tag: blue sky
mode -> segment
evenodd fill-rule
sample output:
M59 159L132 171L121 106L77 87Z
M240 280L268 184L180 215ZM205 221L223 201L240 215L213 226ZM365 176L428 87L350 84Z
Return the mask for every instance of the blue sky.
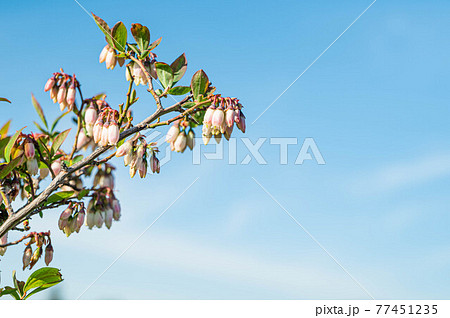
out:
M131 180L118 159L117 194L122 203L124 217L109 230L84 230L66 240L56 226L59 211L49 212L46 218L32 222L35 230L52 230L55 251L54 266L62 269L66 281L57 288L61 297L76 299L122 252L159 215L199 176L198 180L82 297L89 299L115 298L136 299L367 299L367 295L251 178L259 181L376 299L448 298L450 261L449 210L450 141L448 76L450 69L448 50L450 2L442 1L378 1L253 125L249 125L372 1L314 1L231 1L218 4L210 1L174 1L168 2L134 1L132 5L119 1L80 1L86 8L104 18L110 25L121 19L128 28L134 21L147 25L153 39L164 37L156 51L160 61L171 62L185 51L189 63L184 85L196 70L203 68L222 95L238 96L244 105L248 123L246 136L254 142L260 137L313 137L327 164L322 166L308 160L302 165L293 165L300 146L290 146L289 165L279 165L277 148L267 142L260 149L269 164L228 165L226 160L203 161L201 165L192 165L190 154L175 155L157 176ZM30 101L30 92L34 93L50 118L58 116L59 110L42 90L46 79L61 67L70 74L75 73L82 84L85 97L106 91L111 106L123 102L127 87L123 69L108 70L97 62L104 43L102 34L90 17L74 1L6 2L1 4L0 96L11 98L13 104L0 104L1 121L13 118L13 128L18 129L37 119ZM10 248L1 262L2 283L10 283L10 271L18 268L22 250ZM134 118L143 118L155 108L149 95L139 86L140 103L135 106ZM247 153L240 142L237 154L241 161Z

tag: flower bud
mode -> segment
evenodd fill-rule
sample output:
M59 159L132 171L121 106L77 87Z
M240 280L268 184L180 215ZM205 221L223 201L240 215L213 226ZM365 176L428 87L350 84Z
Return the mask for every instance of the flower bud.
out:
M26 246L24 251L22 260L23 262L23 270L29 265L31 260L32 254L32 248L30 246Z
M79 150L85 146L89 143L89 139L84 132L84 131L82 128L81 130L78 137L77 142L76 149Z
M50 242L46 247L45 252L45 258L44 256L45 264L48 266L52 260L53 258L53 251L54 251L52 246Z
M27 160L27 168L28 172L32 175L36 175L38 172L39 171L38 164L37 160L34 158Z
M176 124L172 125L169 130L166 136L166 142L169 143L170 143L176 140L180 132L179 127L177 122Z
M132 153L127 153L124 157L124 165L127 166L133 161L133 153L131 152Z
M52 78L49 78L45 85L44 90L46 92L50 90L54 87L55 81L55 77L50 77Z
M86 111L84 117L86 125L87 124L95 124L95 123L97 119L98 115L96 107L92 104L86 109Z
M55 176L59 174L62 168L61 169L61 165L60 161L54 161L51 165L51 169L52 169L55 175Z
M147 83L147 79L144 73L144 72L138 63L133 63L132 73L134 77L134 82L135 80L136 85L143 84L141 85L146 85Z
M24 150L25 156L29 159L34 158L35 154L35 148L33 143L31 139L27 138L24 145Z
M121 214L121 209L120 205L119 200L115 199L113 199L111 204L113 212L113 218L115 221L119 221Z
M206 111L204 116L203 123L203 124L210 125L211 125L212 121L213 113L214 115L215 108L214 106L210 106Z
M176 140L175 139L174 147L176 152L184 152L185 148L186 150L187 143L187 139L185 131L183 130L178 136Z
M147 161L145 160L143 160L138 168L139 174L139 175L141 178L145 178L147 173Z
M106 59L106 65L107 69L111 69L112 70L115 68L117 61L116 55L114 49L111 49L111 47L107 54Z
M132 142L133 141L129 140L125 142L117 149L115 156L118 157L120 157L125 155L131 152L132 148Z
M119 139L120 132L118 127L117 122L113 121L110 125L108 129L108 141L109 145L116 145Z
M73 82L71 86L69 88L67 92L67 94L66 101L69 106L70 111L72 108L73 110L73 106L75 102L76 94L76 89L74 84L75 82L75 80L73 80Z
M234 123L235 113L234 109L230 108L228 108L225 112L226 123L228 127L232 127Z
M76 232L78 233L83 225L85 220L85 210L83 209L78 213L77 218L77 227Z
M236 123L238 124L236 124L238 128L239 129L244 133L245 133L246 127L245 119L245 115L241 112L243 111L239 111L239 122Z
M130 165L129 174L132 179L135 175L137 171L136 166Z
M103 116L99 116L95 123L93 130L93 135L94 141L95 143L99 143L101 139L102 135L103 125L104 127L104 121Z
M105 218L104 223L105 221L105 226L109 229L110 229L112 225L113 215L113 210L109 208L105 211Z
M215 134L216 134L221 131L224 123L224 113L223 109L219 108L215 110L211 121L212 129L212 133Z
M86 224L90 230L91 229L95 226L95 213L93 212L89 212L89 210L86 216Z
M0 245L4 245L7 244L8 238L8 233L4 234L1 238L0 236ZM0 256L2 256L6 253L7 247L0 247Z
M190 129L187 135L187 145L192 151L195 145L195 134L193 130L191 129Z
M52 99L53 103L56 103L57 102L57 98L58 92L59 91L57 86L56 85L52 87L50 91L50 98Z
M34 252L31 258L29 268L32 269L32 268L37 262L41 256L42 254L42 247L40 246L38 246Z
M226 129L223 135L224 135L227 140L229 140L231 136L234 126L228 126L230 127L226 127Z
M65 220L70 219L68 218L72 215L73 211L73 208L71 206L67 207L62 213L61 212L60 219Z
M64 81L61 85L61 86L58 91L57 98L57 102L61 104L66 102L66 97L67 91L66 86Z
M154 173L159 173L160 171L160 163L158 158L154 155L152 155L150 159L150 163L151 171Z
M104 147L108 145L108 131L109 126L108 121L103 127L101 133L101 138L99 144L99 145Z
M47 168L41 168L39 171L40 176L38 177L41 179L45 179L49 174L49 169Z
M106 58L109 51L109 45L106 45L102 50L99 57L99 63L102 63L106 61Z
M94 216L95 224L97 228L101 228L103 224L104 220L103 219L102 213L100 211L96 211L98 212L95 212Z

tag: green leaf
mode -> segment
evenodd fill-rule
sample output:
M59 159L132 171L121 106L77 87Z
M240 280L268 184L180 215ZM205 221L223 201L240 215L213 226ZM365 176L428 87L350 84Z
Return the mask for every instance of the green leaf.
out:
M13 282L16 289L20 297L23 298L24 292L23 288L25 283L22 281L18 281L16 277L16 272L14 269L13 274Z
M160 62L156 62L155 65L158 77L159 80L164 88L171 87L173 83L173 73L172 69L168 64Z
M61 191L51 195L47 200L46 203L47 205L52 203L60 201L73 196L74 192L75 191Z
M16 288L13 288L9 286L5 286L5 287L0 289L0 297L4 296L5 295L11 295L14 299L19 300L20 300L20 296L18 294Z
M114 46L111 34L111 30L107 23L104 20L92 13L92 15L96 23L104 34L105 34L105 38L108 44L113 48Z
M11 121L10 119L9 121L4 124L0 130L0 136L6 136L9 130L10 125Z
M11 151L15 143L21 132L25 127L23 127L23 128L16 132L9 140L7 145L5 149L5 153L4 154L6 162L9 162L10 160Z
M173 71L174 77L174 83L178 82L182 78L186 71L187 67L187 63L186 58L184 53L181 55L170 65Z
M78 200L80 200L85 197L85 196L89 194L90 190L88 189L82 189L79 193L77 197Z
M53 286L63 281L62 276L59 269L50 267L46 267L39 269L32 273L27 280L24 287L24 292L26 293L32 289L36 288L37 290L32 291L25 299L36 293Z
M160 43L162 39L162 37L160 37L160 38L156 40L148 47L148 51L150 51L157 47Z
M2 97L0 97L0 101L4 101L10 103L12 102L7 99Z
M44 112L38 101L36 99L33 94L31 94L32 102L33 105L36 111L44 124L47 129L48 127L48 125L45 117Z
M139 50L135 44L128 44L128 45L139 57L140 53Z
M119 51L121 52L125 52L126 50L127 34L127 30L123 22L120 22L116 23L111 32L114 39L115 48Z
M138 23L133 23L132 26L131 30L132 34L142 53L146 50L147 50L149 45L150 39L150 32L148 28Z
M193 76L191 82L191 89L195 100L199 100L198 99L199 96L205 94L209 85L209 80L207 76L203 70L198 70Z
M170 89L169 89L168 93L172 95L183 95L189 93L191 89L189 86L177 86L179 87L174 87Z
M22 158L19 157L14 159L7 164L4 164L0 166L0 179L2 179L6 177L14 168L20 164Z
M71 129L67 129L59 134L54 140L51 148L52 148L53 153L56 153L65 140Z

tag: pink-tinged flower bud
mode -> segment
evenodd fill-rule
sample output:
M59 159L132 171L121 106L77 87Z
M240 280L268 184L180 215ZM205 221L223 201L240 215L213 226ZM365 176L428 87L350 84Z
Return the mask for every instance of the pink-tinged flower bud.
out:
M64 111L65 108L68 107L67 101L65 99L63 102L59 104L60 108L60 111ZM70 112L70 109L69 110Z
M143 160L138 168L139 175L141 178L145 178L147 173L147 161L145 160Z
M86 124L95 124L95 123L97 119L98 115L96 107L92 104L86 109L86 110L84 118Z
M48 79L45 85L44 90L46 92L52 89L55 83L55 77L52 77Z
M217 134L221 129L223 125L224 121L224 110L219 108L214 111L211 122L212 128L212 132L213 134Z
M233 125L234 123L235 113L234 109L230 108L229 108L224 112L226 113L225 117L226 119L226 123L228 127L234 126Z
M106 58L109 51L109 45L106 45L102 50L99 57L99 63L102 63L106 61Z
M55 176L59 174L62 168L61 165L62 164L58 161L54 161L51 165L51 169L52 169L55 175Z
M112 70L115 68L117 61L116 55L114 50L112 49L110 49L106 57L106 65L107 69L111 69Z
M187 143L187 139L185 131L183 130L178 136L176 140L175 139L174 147L176 152L184 152L185 148L186 150Z
M72 215L73 211L73 208L71 206L67 207L62 213L61 212L60 219L65 220L70 219L68 218Z
M104 220L101 212L100 211L96 211L98 212L95 212L95 224L97 228L101 228L104 222Z
M207 125L211 125L214 112L215 112L215 108L214 106L210 106L206 111L204 116L203 123L203 124Z
M158 158L154 155L152 155L150 159L150 163L151 171L154 173L159 173L160 171L160 163Z
M124 156L129 153L131 152L132 148L132 142L133 141L129 140L125 142L117 149L115 156L117 157L121 157Z
M170 143L176 140L178 136L180 131L179 128L178 124L175 124L171 126L166 136L166 142L169 143Z
M99 141L99 145L104 147L108 145L108 131L109 125L106 124L102 129L100 143Z
M23 262L23 270L29 265L31 260L32 254L32 248L30 246L26 246L24 251L22 260Z
M58 228L63 231L64 231L64 229L67 225L68 227L68 224L67 219L63 219L59 218L58 223Z
M76 228L77 233L79 232L84 223L85 219L85 212L83 208L78 214L77 217L77 230Z
M195 134L193 130L191 129L190 129L187 135L187 145L192 151L195 145Z
M57 98L58 92L59 91L57 86L56 85L52 87L50 91L50 98L52 99L53 103L56 103L57 102Z
M66 86L64 81L61 85L61 86L58 91L57 98L57 102L61 104L66 102L66 97L67 91Z
M116 122L114 120L110 125L108 129L108 141L109 145L116 145L119 139L120 134L118 126Z
M7 244L8 238L8 233L4 234L1 238L0 236L0 245L4 245ZM6 253L7 247L0 247L0 256L2 256Z
M28 138L25 142L24 148L25 156L29 159L34 158L35 154L35 148L33 142L29 139Z
M95 226L95 213L93 212L88 212L86 216L86 224L90 230L91 229Z
M143 70L142 69L139 64L135 63L133 65L132 72L136 85L143 84L141 85L146 85L148 82Z
M69 108L73 108L73 106L75 102L76 93L76 89L74 84L72 84L69 88L67 92L67 94L66 101L69 106ZM73 83L75 82L74 80Z
M39 176L40 174L39 178L41 179L45 179L49 174L49 169L47 168L41 168L39 171Z
M32 175L36 175L38 172L39 171L38 164L37 160L34 158L30 159L28 159L26 164L28 172Z
M119 221L121 214L121 209L120 205L119 200L115 199L113 199L111 204L113 212L113 218L115 221Z
M79 134L77 141L76 149L79 150L88 144L90 140L86 135L84 132L84 130L82 129Z
M239 118L239 122L236 123L238 124L236 124L239 130L240 129L244 134L246 129L245 115L241 112L243 111L238 112L240 113Z
M52 260L53 258L53 253L54 251L52 246L50 242L46 247L45 252L45 258L44 256L45 264L48 266Z
M105 226L109 229L111 228L113 219L113 210L109 208L105 211L105 221L104 219Z
M99 116L94 126L93 131L94 142L97 143L99 143L101 139L103 130L104 122L103 116Z

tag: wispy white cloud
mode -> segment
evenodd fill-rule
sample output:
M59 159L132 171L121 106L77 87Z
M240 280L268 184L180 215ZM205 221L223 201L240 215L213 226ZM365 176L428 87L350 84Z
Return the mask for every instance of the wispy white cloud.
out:
M366 174L359 176L359 180L353 183L352 190L358 193L369 193L392 192L403 188L407 186L416 186L440 179L450 175L450 154L437 154L396 163L383 167L372 173Z

